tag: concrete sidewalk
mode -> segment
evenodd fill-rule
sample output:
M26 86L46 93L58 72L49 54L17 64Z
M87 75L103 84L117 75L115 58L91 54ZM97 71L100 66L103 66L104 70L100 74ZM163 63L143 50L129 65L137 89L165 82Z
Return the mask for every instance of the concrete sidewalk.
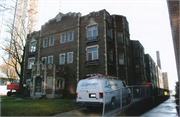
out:
M140 116L141 117L178 117L178 115L176 109L175 99L176 98L172 97L162 103L156 107L152 109Z

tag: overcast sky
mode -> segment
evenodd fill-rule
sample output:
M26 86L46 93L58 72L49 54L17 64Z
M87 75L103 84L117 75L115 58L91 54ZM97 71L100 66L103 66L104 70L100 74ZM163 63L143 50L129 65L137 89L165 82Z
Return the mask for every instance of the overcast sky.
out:
M177 80L177 71L175 61L174 49L173 45L170 25L168 9L166 0L39 0L38 8L37 25L37 30L40 30L41 25L44 25L48 20L54 18L60 11L64 14L71 12L76 12L76 13L80 12L83 16L89 14L90 12L97 11L104 9L112 15L114 14L118 15L122 15L126 17L129 23L130 37L131 40L139 40L144 47L146 53L150 54L150 55L156 63L156 51L160 51L161 66L163 72L168 72L170 90L174 90L175 83Z
M99 11L105 8L111 15L115 14L118 15L122 15L126 17L129 23L130 37L131 40L139 40L142 45L143 45L145 49L145 53L149 53L156 63L156 51L160 51L161 66L163 72L168 72L169 82L170 89L174 90L175 81L177 81L177 71L175 62L175 58L173 45L170 25L168 9L166 0L60 0L62 1L56 0L39 0L39 12L37 25L38 29L46 22L50 19L54 18L60 11L64 14L71 12L77 12L75 13L81 12L82 16L94 11Z

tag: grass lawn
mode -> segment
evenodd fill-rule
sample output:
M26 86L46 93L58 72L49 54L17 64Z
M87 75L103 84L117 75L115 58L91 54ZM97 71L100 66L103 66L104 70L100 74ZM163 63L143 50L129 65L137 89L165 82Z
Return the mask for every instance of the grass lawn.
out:
M13 100L17 97L15 95L9 96L4 95L0 96L2 101L5 100Z
M45 99L35 100L31 99L33 100L29 100L13 101L3 101L1 104L1 116L50 116L65 112L81 108L83 107L75 106L74 104L75 100L69 99Z

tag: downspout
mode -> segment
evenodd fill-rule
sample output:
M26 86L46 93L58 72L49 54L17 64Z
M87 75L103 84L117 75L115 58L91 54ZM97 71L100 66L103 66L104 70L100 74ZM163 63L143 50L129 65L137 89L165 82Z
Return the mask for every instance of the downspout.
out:
M125 26L124 20L125 20L123 16L122 18L124 19L122 20L123 26L123 33L124 39L123 37L124 41L124 62L126 74L126 80L125 78L127 86L128 84L128 76L127 69L128 71L127 66L127 54L126 50L127 52L126 48L127 44L126 35L124 24Z
M78 14L78 29L77 42L77 79L76 80L78 84L79 78L79 58L80 60L79 52L79 48L80 34L80 22L81 14Z
M108 70L107 63L107 44L106 35L107 37L106 32L106 11L104 9L104 35L105 49L105 55L104 53L105 57L105 74L108 75L108 71L107 73Z
M114 23L114 28L115 40L115 44L116 58L116 75L118 76L119 75L118 70L118 49L117 42L117 38L116 25L115 15L113 15Z

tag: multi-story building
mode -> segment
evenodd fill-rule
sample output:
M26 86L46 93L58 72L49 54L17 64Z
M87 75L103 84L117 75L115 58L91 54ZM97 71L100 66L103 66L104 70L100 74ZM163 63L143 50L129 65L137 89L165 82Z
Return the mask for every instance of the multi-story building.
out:
M134 69L133 67L134 72L134 76L135 84L138 85L143 82L146 82L147 81L145 67L145 63L144 52L144 48L140 42L135 40L131 40L133 55L133 61L134 67L133 65Z
M156 69L156 65L153 59L152 58L149 54L145 54L145 58L146 68L146 74L147 82L148 82L153 84L155 88L157 88L157 84Z
M163 79L164 89L170 90L169 89L168 76L168 73L167 72L163 72Z
M26 44L26 55L24 75L24 81L28 81L30 84L30 96L37 96L44 95L48 98L56 98L61 97L64 93L75 93L77 83L81 79L91 74L99 74L116 75L123 79L128 84L132 84L133 73L133 69L132 65L130 61L132 61L131 47L128 24L126 17L118 15L110 15L106 10L102 10L97 12L93 12L83 17L80 13L70 13L64 14L60 13L54 18L50 20L44 25L42 27L40 31L34 32L28 35L28 38Z
M169 13L170 22L171 26L172 36L174 48L176 62L178 77L178 82L180 79L180 51L179 47L180 49L180 45L179 42L180 44L179 31L179 27L180 17L180 13L179 15L180 11L179 7L180 5L180 1L178 0L167 0L167 2Z
M156 70L157 78L157 84L158 88L159 88L163 89L164 87L163 81L163 77L162 70L158 67L160 66L156 66Z
M157 62L156 71L157 75L157 79L158 83L157 81L158 87L158 88L162 88L163 89L164 88L163 79L163 75L162 71L161 66L160 54L159 51L156 51Z

